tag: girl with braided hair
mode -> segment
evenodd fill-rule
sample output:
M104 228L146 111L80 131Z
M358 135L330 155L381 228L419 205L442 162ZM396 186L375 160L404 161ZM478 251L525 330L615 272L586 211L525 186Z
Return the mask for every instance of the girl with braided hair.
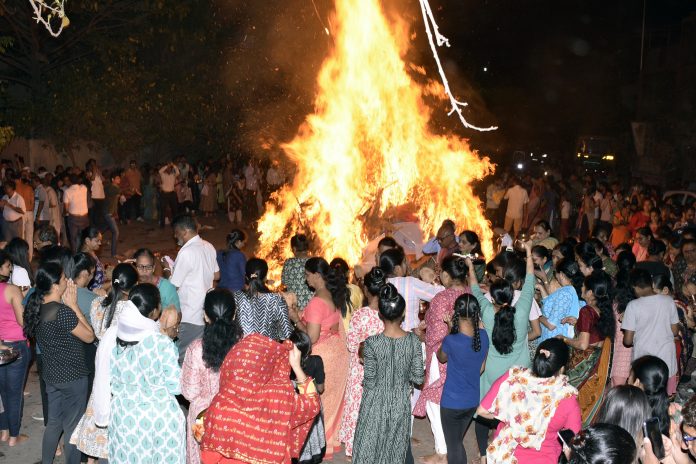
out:
M471 422L480 398L480 387L479 376L484 371L489 342L488 335L481 327L481 311L478 301L471 294L465 293L457 298L454 304L453 316L444 321L450 330L450 334L445 337L437 353L438 360L447 366L447 376L445 380L439 407L442 427L447 448L447 462L452 463L468 462L462 440Z

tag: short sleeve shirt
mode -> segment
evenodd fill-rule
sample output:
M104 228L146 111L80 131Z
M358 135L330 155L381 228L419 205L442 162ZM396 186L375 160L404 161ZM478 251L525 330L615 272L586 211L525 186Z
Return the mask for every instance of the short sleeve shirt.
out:
M73 311L68 307L60 303L53 302L40 305L40 314L42 319L38 325L36 332L37 343L40 347L43 358L43 370L42 375L47 384L58 384L72 382L90 374L85 358L84 343L70 332L77 327L79 320ZM55 311L55 316L49 314Z
M447 373L440 404L443 407L451 409L467 409L476 407L479 403L480 397L480 369L487 356L489 343L487 332L483 330L479 330L481 344L479 352L473 350L471 337L461 333L449 335L443 340L442 351L448 356L447 365Z
M630 302L626 308L622 323L622 329L635 332L634 337L633 358L634 360L646 355L652 355L660 358L667 364L670 376L676 375L677 371L676 349L674 341L674 336L670 326L679 322L676 306L672 298L665 295L653 295L636 299Z
M604 339L598 329L599 315L591 306L586 306L580 309L578 320L576 321L575 333L585 332L590 334L589 344L591 345L603 341Z

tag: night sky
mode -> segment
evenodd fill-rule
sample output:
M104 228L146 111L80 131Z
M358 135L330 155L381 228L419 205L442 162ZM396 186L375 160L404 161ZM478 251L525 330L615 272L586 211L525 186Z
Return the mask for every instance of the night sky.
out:
M455 94L471 104L469 119L477 125L499 124L500 129L492 134L476 134L458 127L455 119L439 118L435 123L439 130L450 130L472 139L473 145L490 154L510 153L516 149L546 151L550 153L572 153L577 136L590 134L620 137L630 133L630 121L634 120L639 70L643 2L636 0L601 1L430 0L442 33L450 39L452 47L440 52ZM221 2L238 26L231 49L229 68L225 72L227 84L244 99L251 98L253 109L247 109L247 128L257 128L278 138L291 135L305 114L311 110L314 78L331 42L321 31L333 6L332 0L315 0L318 17L311 0L292 0L282 6L265 4L250 9L248 2L227 0ZM387 9L394 8L411 22L415 36L409 59L424 66L431 77L437 78L435 65L427 45L417 0L388 0ZM647 0L647 29L674 26L696 9L696 2L673 0ZM284 115L282 121L268 117L269 113ZM254 98L246 94L250 86L254 89Z

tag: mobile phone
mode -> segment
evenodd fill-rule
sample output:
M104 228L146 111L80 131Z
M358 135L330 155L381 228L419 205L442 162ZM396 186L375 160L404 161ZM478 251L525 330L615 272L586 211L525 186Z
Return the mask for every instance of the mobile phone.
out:
M570 444L575 435L575 434L572 430L568 429L563 429L557 432L557 434L559 438L564 446L570 448Z
M643 427L644 435L650 440L654 455L660 460L665 458L665 450L663 444L659 418L653 417L644 422Z

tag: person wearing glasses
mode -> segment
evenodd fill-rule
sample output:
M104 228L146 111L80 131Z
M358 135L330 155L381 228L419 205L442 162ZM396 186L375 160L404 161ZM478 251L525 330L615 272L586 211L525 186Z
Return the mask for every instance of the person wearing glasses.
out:
M439 265L448 256L457 251L459 240L459 238L456 234L456 230L455 223L449 219L444 220L435 237L429 240L423 247L422 252L427 255L436 255L436 261Z
M179 297L177 293L176 288L169 280L161 276L155 274L155 257L152 251L146 248L142 248L137 250L133 256L133 263L136 269L138 276L138 283L148 283L156 286L159 290L161 302L161 306L163 310L159 320L162 329L167 330L168 335L173 338L176 336L176 328L181 318L181 309Z

